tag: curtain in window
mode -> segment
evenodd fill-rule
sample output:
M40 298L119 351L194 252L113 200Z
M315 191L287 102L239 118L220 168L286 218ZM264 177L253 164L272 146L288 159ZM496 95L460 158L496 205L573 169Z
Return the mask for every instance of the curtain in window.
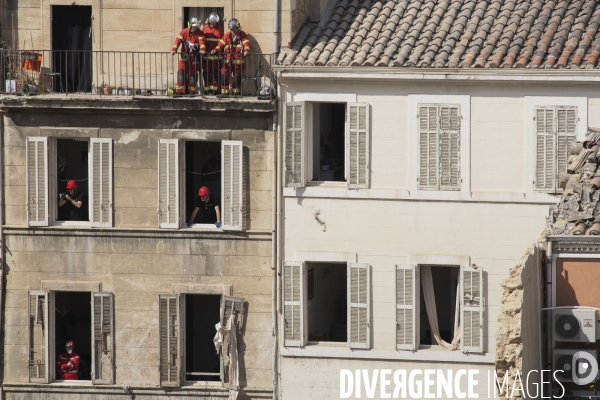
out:
M437 343L444 348L451 350L459 350L460 334L460 324L455 323L455 328L452 342L448 343L442 339L439 330L437 313L431 268L430 266L421 266L421 279L424 298L429 322L432 334ZM457 315L459 307L459 297L457 294L457 302L455 315L455 321L457 321Z

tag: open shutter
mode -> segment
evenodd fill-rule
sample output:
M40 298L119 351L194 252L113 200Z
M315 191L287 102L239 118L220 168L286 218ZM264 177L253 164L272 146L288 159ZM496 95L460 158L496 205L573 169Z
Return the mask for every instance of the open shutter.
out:
M362 103L350 103L347 105L346 138L347 153L346 156L346 164L347 182L349 188L369 188L369 155L370 127L369 122L370 120L369 105Z
M26 168L27 184L27 208L28 222L29 226L49 226L48 197L48 137L28 137L26 142L27 164Z
M230 335L234 334L235 339L234 342L239 347L240 338L239 335L243 326L244 318L244 300L245 299L227 296L222 296L221 303L221 310L220 320L221 326L227 326L227 321L234 311L236 316L235 320L237 326L231 328L237 330L234 332L229 332ZM239 379L232 375L239 372L239 360L237 353L233 354L233 350L240 350L229 348L228 351L221 351L220 355L221 357L220 373L221 377L222 387L232 390L239 390ZM225 367L225 357L227 357L229 363L236 363L228 368ZM233 370L233 374L229 372Z
M418 346L419 328L418 324L419 306L419 281L418 268L414 265L396 265L396 335L397 349L402 350L416 350Z
M158 204L159 224L160 228L179 228L179 141L176 139L159 139L159 195Z
M93 323L92 336L92 384L112 384L114 381L114 304L112 293L92 293L92 319Z
M106 138L92 138L90 141L91 150L90 165L90 200L91 206L90 219L92 227L112 227L113 216L112 205L112 190L113 186L112 179L112 173L113 169L112 160L112 151L113 143L112 139Z
M440 156L439 177L441 190L460 190L460 110L458 106L448 105L444 105L440 107L439 127L440 129L439 140L439 152Z
M285 169L285 187L301 187L305 186L304 164L305 154L305 138L304 115L305 105L301 102L295 103L285 103L284 110L284 123L285 131L284 135Z
M557 168L555 122L555 108L540 108L535 108L536 146L536 171L535 186L536 190L543 192L556 192Z
M179 305L179 295L159 295L159 337L160 343L159 347L160 359L159 361L160 385L164 387L176 387L180 385L180 336Z
M558 107L556 112L557 114L557 172L554 177L555 185L555 189L558 188L558 174L567 171L567 167L569 156L571 143L576 140L577 118L577 108L573 107Z
M438 174L438 107L435 105L420 105L418 117L419 121L419 189L439 189Z
M29 377L29 382L34 383L49 383L48 352L48 292L42 291L30 291L28 294L28 308L29 312L28 317L29 355L28 359Z
M481 268L476 268L465 266L461 266L460 286L461 292L460 314L461 332L461 350L465 353L482 353L484 340L484 323L483 312L484 308L483 285L483 272Z
M304 266L302 262L283 262L283 288L284 308L283 312L284 334L284 346L289 347L299 347L305 345L304 314Z
M353 263L348 263L347 271L348 303L348 347L353 348L361 348L366 349L370 348L370 268L369 264Z
M222 165L221 164L222 184L221 218L223 229L234 230L242 230L244 219L244 205L243 152L243 146L241 141L221 141Z

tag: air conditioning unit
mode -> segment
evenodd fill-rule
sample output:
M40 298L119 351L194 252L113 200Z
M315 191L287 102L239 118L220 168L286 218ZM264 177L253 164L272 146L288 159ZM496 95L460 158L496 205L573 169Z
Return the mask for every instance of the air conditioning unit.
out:
M586 378L590 374L592 369L589 361L582 357L573 361L573 355L578 352L583 352L589 354L597 361L597 350L553 349L553 370L557 371L555 377L562 382L573 382L573 369L575 369L577 376L582 379ZM594 382L600 378L599 373L597 373Z
M597 317L595 309L575 308L562 308L553 310L554 342L573 342L594 343L597 339Z

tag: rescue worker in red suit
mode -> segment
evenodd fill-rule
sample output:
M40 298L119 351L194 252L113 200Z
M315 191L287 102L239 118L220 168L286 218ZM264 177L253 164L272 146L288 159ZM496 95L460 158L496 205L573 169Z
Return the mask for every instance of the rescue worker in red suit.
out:
M224 34L223 29L219 24L219 17L216 13L211 13L208 18L207 23L202 29L206 44L206 51L210 55L204 56L203 62L204 94L218 94L219 89L218 85L219 71L219 56L214 54L210 54L217 46Z
M190 27L182 30L177 37L173 46L171 53L172 56L176 53L180 45L183 47L180 52L176 87L175 94L182 95L187 93L192 94L197 94L197 74L201 66L201 62L199 54L205 54L206 50L205 42L198 17L192 17L190 21Z
M80 362L80 358L78 354L74 352L74 342L70 340L66 342L66 352L61 353L58 357L57 361L58 375L59 375L58 380L78 380L79 375L78 374L79 366Z
M242 74L245 61L244 58L250 54L250 42L246 33L242 31L239 23L236 18L229 21L230 31L220 41L217 47L210 52L213 54L223 51L225 55L224 63L221 72L221 95L229 95L229 85L232 74L234 78L232 84L232 89L231 93L234 95L241 95L241 90Z

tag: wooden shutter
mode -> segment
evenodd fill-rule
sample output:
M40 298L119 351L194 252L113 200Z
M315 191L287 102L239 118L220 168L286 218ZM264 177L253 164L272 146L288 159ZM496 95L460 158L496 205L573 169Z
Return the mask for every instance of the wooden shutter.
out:
M90 165L90 204L91 206L90 219L92 227L112 227L113 219L113 210L112 206L113 202L112 192L113 186L112 174L113 170L113 160L112 153L113 143L112 139L102 138L104 139L92 138L90 141L91 150Z
M227 296L222 296L220 311L221 312L220 319L221 326L226 326L227 322L226 322L230 317L233 311L235 311L237 315L236 321L238 330L236 333L239 334L243 326L244 318L244 298L239 298ZM226 357L226 351L222 351L220 355L221 359L220 372L222 387L233 390L238 390L240 387L229 384L230 379L229 374L229 369L224 367L224 361L223 357ZM238 334L237 338L238 348L241 339ZM239 357L238 362L239 364Z
M159 362L160 378L160 385L164 387L175 387L180 385L180 334L179 307L179 295L159 295L159 337L160 343L159 348L160 358Z
M27 185L27 208L28 222L29 226L49 226L48 192L49 188L48 181L48 137L28 137L26 143L27 163L26 167Z
M92 336L92 384L112 384L114 380L114 302L112 293L92 293L92 319L93 323Z
M460 287L460 291L461 301L460 305L461 341L461 350L465 353L469 352L474 353L482 353L484 340L484 317L483 312L484 308L483 285L483 272L481 268L474 268L466 266L461 266Z
M349 188L369 188L369 165L370 119L369 105L362 103L350 103L347 105L346 138L346 160L347 182Z
M558 177L559 173L567 171L567 167L569 156L571 143L576 140L577 118L577 108L573 107L557 107L557 120L556 124L557 128L557 172L554 177L555 190L558 191Z
M418 187L421 189L438 189L439 185L438 178L438 106L434 105L420 105L418 117L419 121L419 183Z
M159 224L160 228L179 228L179 141L176 139L159 139L159 195L158 204Z
M353 348L370 348L370 268L369 264L348 263L347 271L348 305L348 347Z
M284 308L283 312L284 334L284 346L290 347L295 346L297 347L305 345L304 320L304 266L302 262L283 262L283 288Z
M419 279L418 268L414 265L396 265L396 335L397 349L402 350L417 350L418 346L419 328L418 324L419 306Z
M222 151L221 164L222 184L221 218L223 229L234 230L242 230L244 221L244 197L243 156L243 146L241 141L221 141Z
M536 145L536 171L535 186L536 190L543 192L556 192L556 187L557 166L556 147L557 147L555 129L555 115L556 111L554 107L540 107L535 109Z
M34 383L49 383L48 352L48 292L42 291L30 291L28 294L28 326L29 346L28 350L29 354L28 360L29 378L29 382Z
M439 171L440 190L460 190L460 110L458 106L448 105L442 105L439 110L440 115L439 120L439 152L440 158Z
M305 186L305 174L304 170L305 148L305 134L304 120L305 106L303 102L297 103L285 103L284 110L284 123L285 131L284 136L285 178L285 187L301 187Z

